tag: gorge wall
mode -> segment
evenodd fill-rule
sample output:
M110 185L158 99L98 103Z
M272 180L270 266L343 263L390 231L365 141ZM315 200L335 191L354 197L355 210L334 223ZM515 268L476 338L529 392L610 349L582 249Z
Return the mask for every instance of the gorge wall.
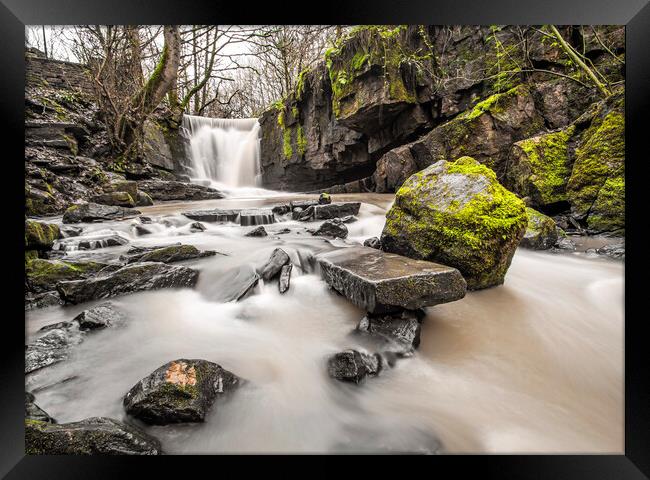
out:
M394 192L410 175L439 160L453 160L467 154L493 169L503 185L526 200L527 204L549 214L567 213L567 219L590 231L622 232L624 215L624 30L619 27L562 27L559 32L585 57L597 73L607 76L613 94L606 99L562 49L561 45L540 27L457 26L359 26L326 53L322 62L312 70L301 72L294 92L265 111L260 119L263 184L266 188L304 191L325 190L331 193L374 191Z

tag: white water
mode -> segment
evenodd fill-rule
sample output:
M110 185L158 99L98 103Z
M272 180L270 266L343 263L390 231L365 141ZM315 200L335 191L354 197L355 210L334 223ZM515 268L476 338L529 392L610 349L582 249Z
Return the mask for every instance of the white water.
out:
M223 186L229 189L236 187L255 187L259 185L260 165L259 123L256 118L244 119L234 119L212 118L189 115L184 115L182 125L186 131L189 138L189 150L193 171L193 178L200 181L205 180L218 187Z
M82 225L87 236L116 232L130 239L132 245L157 245L181 242L228 253L185 263L202 271L196 289L164 290L123 296L110 300L129 315L126 326L91 333L73 350L70 359L27 376L27 389L36 391L36 403L62 423L94 416L107 416L137 424L161 440L168 453L426 451L434 435L440 439L446 452L621 452L623 448L623 263L575 254L554 254L518 250L503 286L468 294L464 300L428 308L417 353L359 387L328 379L324 358L344 348L370 347L367 338L352 333L364 313L328 288L317 274L294 269L289 292L281 296L275 283L260 286L253 295L237 303L222 303L223 294L236 282L240 271L262 265L276 246L285 249L297 265L298 252L318 252L353 244L380 233L392 195L337 195L335 200L362 200L358 221L349 225L350 237L332 243L304 232L303 227L316 228L318 222L307 225L290 220L267 226L269 233L288 227L293 233L259 238L243 237L252 227L210 224L205 232L190 233L189 220L178 213L193 208L249 208L284 202L292 196L218 200L158 205L141 209L155 220L150 236L136 237L132 226L139 220ZM147 428L125 415L121 398L137 381L168 361L182 357L212 360L249 381L224 403L215 404L204 424ZM41 326L72 318L90 304L67 307L56 307L27 313L27 332L33 338ZM70 252L72 258L114 259L129 246Z

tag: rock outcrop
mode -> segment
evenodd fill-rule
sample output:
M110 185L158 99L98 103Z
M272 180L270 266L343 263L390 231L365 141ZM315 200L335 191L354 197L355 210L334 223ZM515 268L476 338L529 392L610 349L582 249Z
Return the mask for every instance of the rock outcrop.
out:
M165 364L137 383L126 395L123 402L127 413L147 423L161 425L176 423L204 421L206 414L217 398L233 390L241 384L241 379L214 363L203 360L194 360L178 359Z
M336 354L329 357L327 361L327 369L329 376L340 381L359 384L368 376L375 376L382 370L382 359L380 355L376 354L370 354L353 350L347 350Z
M468 289L478 289L502 284L517 246L524 234L527 224L527 217L524 203L513 194L500 185L494 172L470 157L463 157L454 162L441 161L410 177L397 192L394 204L389 211L381 239L383 250L409 257L441 263L458 269L466 280Z

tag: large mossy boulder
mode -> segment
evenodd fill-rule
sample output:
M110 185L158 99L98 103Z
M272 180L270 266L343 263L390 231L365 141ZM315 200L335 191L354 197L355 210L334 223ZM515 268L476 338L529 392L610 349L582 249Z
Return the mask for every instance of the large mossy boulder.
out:
M136 428L109 418L99 417L93 417L76 422L63 424L54 424L42 421L30 419L25 419L25 452L30 455L58 455L62 454L83 455L93 455L97 454L112 455L159 455L161 451L160 442Z
M178 359L161 366L152 373L138 382L125 396L123 403L127 413L147 423L161 425L188 422L203 422L207 412L212 406L217 397L235 389L240 383L240 379L235 375L215 363L203 360L194 360Z
M440 161L409 177L396 194L395 202L387 214L381 241L384 250L413 258L433 261L457 268L465 278L468 289L479 289L502 284L517 246L524 234L527 224L527 216L524 203L512 193L499 184L494 172L470 157L462 157L454 162Z
M526 231L520 243L521 247L537 250L544 250L552 248L556 243L558 239L558 227L553 219L531 208L527 207L528 223Z
M600 104L593 117L589 126L582 135L575 151L575 160L572 172L567 184L567 194L574 216L585 220L591 231L624 233L625 223L625 126L624 95L617 95Z
M52 248L53 242L62 236L58 225L54 224L41 222L33 220L25 220L25 250L48 250Z
M58 282L83 279L93 274L106 267L106 264L88 261L89 262L78 262L32 258L25 261L25 273L27 286L30 291L37 293L41 293L54 290Z

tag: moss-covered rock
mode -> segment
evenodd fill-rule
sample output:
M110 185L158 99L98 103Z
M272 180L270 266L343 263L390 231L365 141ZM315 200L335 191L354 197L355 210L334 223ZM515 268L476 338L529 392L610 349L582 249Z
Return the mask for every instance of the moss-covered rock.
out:
M76 280L82 279L97 272L106 266L106 264L94 262L76 262L35 258L26 259L25 268L26 281L29 289L34 292L38 293L55 290L56 284L61 281Z
M521 247L537 250L543 250L548 249L554 246L558 239L558 229L553 219L531 208L527 207L528 223L526 231L520 243Z
M137 383L126 395L123 402L127 413L147 423L161 425L186 422L202 422L217 397L235 389L241 382L238 377L214 363L203 360L194 360L178 359L163 365Z
M575 131L576 126L572 125L559 131L540 135L516 142L512 147L507 175L508 183L516 193L523 197L529 197L533 205L539 207L549 206L567 201L566 186L571 173L573 158L570 148L570 141Z
M573 169L567 185L567 195L571 204L573 214L579 218L585 219L589 229L596 231L614 231L622 233L625 227L625 167L625 129L624 96L618 95L601 104L593 118L589 127L584 131L576 148Z
M48 250L52 248L54 241L61 237L61 234L58 225L30 220L25 220L25 250Z
M94 417L77 422L62 424L54 424L32 419L25 419L25 452L29 455L53 455L62 454L85 455L101 454L120 455L158 455L162 452L159 441L136 428L109 418L99 417Z
M502 284L517 246L525 232L527 221L525 205L520 199L500 185L494 172L470 157L463 157L454 162L440 161L409 177L396 194L395 202L387 214L381 241L384 250L415 258L433 261L457 268L465 278L469 289L478 289Z
M91 198L91 201L99 204L123 207L132 208L136 206L136 202L131 194L125 191L116 191L112 192L104 193L95 196Z

